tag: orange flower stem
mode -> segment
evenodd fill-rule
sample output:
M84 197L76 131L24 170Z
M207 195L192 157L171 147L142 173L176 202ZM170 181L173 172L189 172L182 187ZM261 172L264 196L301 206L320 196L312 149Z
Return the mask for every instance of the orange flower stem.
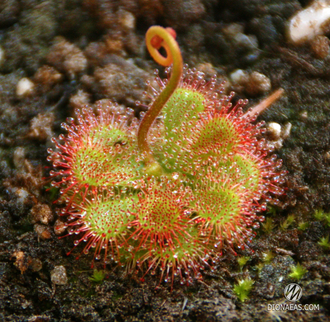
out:
M146 44L150 54L156 62L163 66L170 66L173 62L173 65L170 78L166 86L152 104L142 120L138 132L138 147L145 159L146 167L146 173L153 174L161 173L160 165L155 161L147 139L149 130L158 115L179 84L182 75L183 65L181 53L178 45L175 39L175 33L173 29L169 28L165 28L158 26L151 26L146 34ZM162 56L159 52L159 47L164 47L166 51L167 57Z

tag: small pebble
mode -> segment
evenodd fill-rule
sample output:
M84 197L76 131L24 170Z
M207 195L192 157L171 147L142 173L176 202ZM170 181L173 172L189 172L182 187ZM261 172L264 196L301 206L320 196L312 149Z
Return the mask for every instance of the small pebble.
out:
M75 95L71 96L69 102L70 106L74 108L75 109L80 109L84 107L89 105L91 101L91 95L88 93L80 89L79 89Z
M51 280L53 284L58 285L66 285L68 281L68 280L65 267L61 265L62 266L55 266L55 267L51 272Z
M290 135L292 125L290 122L286 123L282 128L280 124L273 122L272 122L268 124L267 129L267 133L268 133L270 137L268 143L269 148L277 150L281 149L283 145L284 140L288 138Z
M24 310L28 308L30 305L32 308L32 301L29 301L25 299L22 299L21 306L23 310L24 308Z
M16 188L16 187L12 189L13 193L17 196L17 203L22 205L27 204L30 198L30 193L24 188Z
M54 225L54 231L55 235L60 235L65 232L65 231L67 227L64 222L60 221L62 220L57 219Z
M41 270L42 268L42 262L41 260L37 258L33 258L31 262L30 266L33 272L36 272Z
M267 131L270 136L272 140L278 140L281 136L281 125L275 122L270 122L267 127Z
M290 136L291 131L292 127L292 123L289 122L285 124L282 129L281 134L281 138L286 139Z
M301 120L306 121L308 118L308 112L306 111L302 111L299 115Z
M121 101L121 103L129 105L137 100L141 98L142 94L145 89L144 85L149 75L142 69L138 67L132 62L123 60L120 64L111 63L101 68L97 67L94 72L94 85L97 92L102 94L103 97L110 98L117 101Z
M325 0L314 0L310 6L299 12L292 17L289 22L288 29L288 39L292 42L297 44L305 42L314 39L317 35L321 35L327 32L330 22L330 8L329 1Z
M281 138L275 141L269 141L268 144L269 149L273 151L274 150L280 150L282 148L283 144L283 139Z
M49 227L41 224L35 224L34 226L34 230L37 234L39 239L46 240L51 238L51 232Z
M330 151L326 151L328 152L325 152L324 157L326 161L329 161L330 159Z
M249 82L248 82L246 90L247 93L254 96L254 95L263 94L271 90L271 83L269 78L263 74L260 73L255 71L251 73Z
M244 27L240 24L236 23L232 23L227 26L226 26L222 29L222 33L228 38L233 38L237 35L239 34L243 34L244 30Z
M249 78L248 73L245 71L241 69L236 69L236 70L232 72L229 76L231 81L234 85L238 84L239 85L243 85L247 83Z
M232 83L234 87L238 86L237 91L245 91L249 95L254 96L261 95L271 90L271 82L269 78L263 74L256 71L249 74L245 70L238 69L233 72L229 76Z
M125 52L123 50L124 46L123 37L120 35L107 35L105 41L106 47L108 52L112 53L116 53L116 54L121 56L125 56Z
M53 218L53 214L50 208L47 204L38 204L33 206L30 212L31 214L31 222L34 223L40 222L41 223L46 225L53 221L54 217Z
M324 59L328 56L329 52L330 42L328 37L321 35L317 36L312 40L310 45L315 57L320 59Z
M31 263L31 258L24 253L23 251L17 250L11 256L16 258L14 265L21 271L21 274L23 274L28 268Z
M30 95L33 91L34 87L34 83L29 79L25 77L18 81L16 88L16 95L20 97L26 96Z
M204 73L206 78L210 78L214 75L218 73L217 72L213 65L210 63L201 63L197 65L196 69L199 71Z
M124 29L129 30L131 30L135 28L135 17L132 13L125 10L119 9L117 14L118 14L119 19L118 17L119 22Z
M69 42L64 38L58 35L55 39L54 45L50 49L48 56L47 54L47 59L48 63L54 66L58 70L66 72L72 80L78 74L83 72L87 67L88 62L82 51L76 45Z
M258 41L256 36L252 35L246 35L242 33L238 33L233 39L233 40L236 44L238 46L241 48L245 48L247 50L254 50L258 48Z
M30 130L28 134L29 137L41 141L46 141L46 140L51 138L54 134L52 130L53 123L54 121L54 117L53 113L40 113L30 121Z
M45 85L50 88L53 85L62 81L64 76L60 73L53 67L46 65L44 65L38 69L33 78L34 78L35 82Z
M25 148L21 147L17 147L14 151L13 158L13 162L15 167L20 170L23 169L24 169L25 155Z
M4 49L0 46L0 66L4 63L5 59L5 53Z

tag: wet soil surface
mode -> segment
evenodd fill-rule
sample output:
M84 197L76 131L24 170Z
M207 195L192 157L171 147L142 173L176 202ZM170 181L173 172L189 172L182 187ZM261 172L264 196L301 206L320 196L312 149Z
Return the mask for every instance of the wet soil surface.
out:
M5 0L0 3L0 281L0 321L262 321L328 321L330 314L330 265L329 246L322 244L329 234L330 190L330 59L328 38L322 36L318 42L295 45L286 40L286 26L289 18L308 4L308 0L133 0L129 1L111 0ZM78 108L96 103L107 104L108 100L117 101L120 106L133 108L137 116L143 108L134 102L149 103L143 96L146 80L153 78L153 71L157 66L147 53L144 43L144 33L153 24L174 27L186 63L203 71L208 79L216 72L220 82L227 79L226 92L236 91L234 102L241 98L248 98L252 107L279 88L285 89L282 97L258 119L280 124L285 133L278 139L269 130L268 139L273 140L276 151L288 172L285 188L286 192L277 206L270 205L266 214L266 222L256 231L257 235L246 250L236 249L238 256L225 247L220 261L213 270L203 271L203 279L186 286L174 280L173 289L164 282L159 283L159 276L147 276L143 283L137 276L125 276L123 268L109 265L104 269L101 262L95 262L92 269L93 254L84 255L78 260L74 259L81 251L78 246L70 256L65 255L74 247L72 237L60 238L59 230L53 228L61 223L54 202L58 193L42 178L49 176L50 164L47 160L47 149L54 146L50 139L63 133L60 124ZM298 283L303 290L299 304L318 304L318 310L269 311L269 305L286 303L283 292L288 283ZM234 284L249 277L255 282L246 300L241 302L234 291ZM299 263L306 271L299 280L289 276ZM233 72L242 69L246 77L242 83L233 81ZM105 274L98 279L94 272L95 268Z

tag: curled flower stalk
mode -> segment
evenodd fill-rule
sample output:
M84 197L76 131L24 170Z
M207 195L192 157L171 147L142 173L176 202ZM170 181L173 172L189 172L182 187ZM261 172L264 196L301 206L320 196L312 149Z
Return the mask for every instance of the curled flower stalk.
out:
M237 248L246 248L263 218L262 214L269 202L276 204L280 195L284 192L281 186L285 180L285 171L281 170L282 162L269 152L267 142L262 138L264 122L255 124L255 118L264 105L255 110L244 113L243 108L248 102L240 100L235 107L230 102L234 94L222 95L222 87L218 88L215 76L206 82L202 73L183 65L181 54L172 29L153 26L147 32L146 45L154 60L167 68L168 77L163 81L158 75L148 90L151 101L148 111L141 120L101 110L96 115L89 108L77 112L77 124L71 119L62 126L68 133L53 140L57 150L49 150L48 160L52 162L54 168L49 175L53 178L52 186L60 188L61 200L67 204L60 213L68 218L66 224L69 235L76 235L74 246L86 243L81 252L85 253L95 247L95 259L104 258L105 264L112 260L130 272L139 274L144 281L146 274L159 274L161 280L174 282L177 278L183 283L189 283L202 277L201 272L205 266L212 269L212 264L222 254L225 243L232 252ZM167 57L162 56L159 51L163 46Z
M162 91L155 99L140 124L138 132L138 145L141 152L144 156L146 161L147 167L146 171L152 174L161 173L161 169L157 162L156 162L150 149L147 136L150 128L158 115L177 87L181 79L183 66L181 53L177 43L169 31L159 26L154 26L147 31L146 38L146 45L151 55L155 60L158 63L163 66L169 66L173 63L172 73L166 87L164 87ZM158 50L162 45L165 49L167 54L166 58L161 55Z

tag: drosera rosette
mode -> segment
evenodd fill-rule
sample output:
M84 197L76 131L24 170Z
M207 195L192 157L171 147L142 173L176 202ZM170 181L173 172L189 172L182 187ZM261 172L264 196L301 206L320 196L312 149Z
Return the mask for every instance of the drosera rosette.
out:
M99 110L96 116L91 109L84 109L77 113L78 125L72 119L62 126L69 132L54 140L57 150L50 150L49 161L53 162L54 169L51 173L53 186L61 188L62 198L67 206L60 212L67 217L68 235L78 235L74 246L86 241L83 253L95 247L95 258L100 260L103 252L105 264L111 259L130 272L142 275L143 280L147 274L159 274L161 280L173 282L176 276L184 283L201 277L200 271L216 262L222 251L224 242L232 249L246 247L263 216L259 215L266 209L267 202L277 203L277 196L283 194L282 185L286 171L281 170L282 163L273 156L263 138L263 123L254 123L263 106L243 113L246 102L240 100L236 106L231 105L232 94L226 96L221 94L222 87L217 88L216 76L206 83L202 73L183 65L181 54L172 29L153 26L147 31L146 42L149 51L155 61L168 68L165 81L156 76L156 85L149 85L152 100L141 120ZM162 56L158 50L164 47L168 57Z

